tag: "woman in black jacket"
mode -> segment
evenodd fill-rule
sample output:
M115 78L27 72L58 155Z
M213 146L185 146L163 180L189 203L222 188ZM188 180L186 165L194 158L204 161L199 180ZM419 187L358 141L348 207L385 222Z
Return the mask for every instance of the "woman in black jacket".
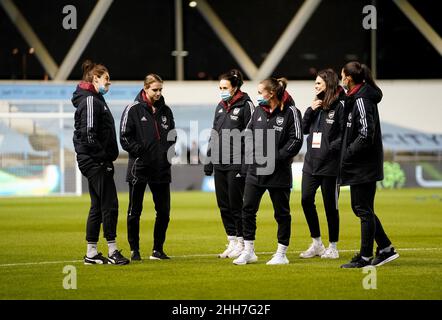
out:
M301 123L301 114L295 106L294 101L285 90L287 83L286 79L269 78L260 82L258 86L258 106L253 114L249 125L246 130L246 155L247 173L242 213L244 242L244 250L238 258L232 262L237 265L241 265L256 262L258 258L254 251L254 244L256 229L256 216L263 193L268 190L273 204L275 220L278 224L277 238L278 242L277 251L267 263L268 265L289 264L286 253L290 241L291 231L291 218L289 201L292 184L292 173L291 166L293 157L299 152L303 142Z
M215 189L217 201L228 242L227 248L217 257L222 258L237 258L244 248L241 211L243 203L243 196L245 179L241 174L241 167L244 157L244 140L242 134L250 120L254 107L247 93L240 91L243 83L243 77L240 71L234 69L218 77L221 100L215 109L212 133L207 154L210 162L204 166L205 175L210 176L214 170ZM223 140L230 142L223 146Z
M374 202L376 190L376 182L383 179L383 151L381 129L377 104L382 100L382 92L374 82L368 67L358 62L348 62L341 71L343 85L348 87L345 109L346 128L343 140L340 177L341 185L350 185L351 199L352 208L356 216L360 218L361 224L361 245L360 252L356 254L350 262L341 266L343 268L360 268L368 265L379 266L389 262L399 257L386 234L380 221L374 211ZM374 240L377 244L376 256L372 260Z
M91 205L87 222L86 230L87 252L84 258L84 264L105 264L109 263L121 265L129 263L129 260L122 256L116 245L116 232L118 217L118 202L117 193L114 181L114 168L113 163L117 158L119 153L113 116L103 97L109 91L110 81L109 72L105 66L86 60L83 64L83 79L73 94L72 103L76 109L73 141L77 157L78 166L83 175L87 178L91 201ZM103 225L103 232L108 244L109 253L107 258L97 251L97 244L102 223Z
M302 183L302 205L313 242L308 249L299 255L303 258L311 258L317 256L323 258L338 259L339 255L337 248L337 244L339 236L339 214L337 202L338 194L337 179L339 163L339 154L344 126L344 106L345 92L339 85L338 75L330 68L319 72L315 81L316 99L312 102L312 106L307 109L303 117L303 133L309 135L307 139L307 151L304 161ZM327 250L322 243L318 215L315 203L316 190L321 187L322 195L328 224L329 236L329 246Z
M148 184L152 194L156 212L153 249L150 259L155 260L169 259L163 249L170 217L170 198L171 164L168 154L174 156L174 146L176 135L170 132L175 128L173 114L170 108L166 105L162 95L163 81L157 74L148 74L144 81L144 87L137 96L134 102L126 107L122 115L120 126L120 142L123 149L129 153L129 158L126 179L129 184L129 201L127 223L128 240L131 248L131 260L141 260L139 249L139 242L140 218L143 207L143 201L146 187Z

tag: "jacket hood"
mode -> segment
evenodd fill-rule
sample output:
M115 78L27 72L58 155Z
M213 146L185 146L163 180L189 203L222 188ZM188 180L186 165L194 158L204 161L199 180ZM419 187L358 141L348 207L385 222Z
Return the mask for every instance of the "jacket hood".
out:
M248 94L244 92L241 92L242 94L240 98L232 105L232 107L234 106L241 105L245 105L243 104L247 101L251 101L251 100Z
M283 96L282 101L284 108L292 106L295 106L295 103L293 99L290 94L286 91L284 91L284 95Z
M383 95L382 91L377 89L366 83L354 94L354 95L356 99L362 97L370 100L377 104L382 100Z
M95 97L101 96L95 92L95 87L90 83L82 81L77 85L76 89L73 94L73 96L71 100L74 107L77 108L82 100L88 96L97 96Z
M151 105L148 101L146 97L146 95L143 89L141 89L139 93L137 95L135 99L135 101L137 101L150 107L151 107ZM161 96L159 100L154 103L154 105L156 108L160 108L165 105L165 100L163 96Z

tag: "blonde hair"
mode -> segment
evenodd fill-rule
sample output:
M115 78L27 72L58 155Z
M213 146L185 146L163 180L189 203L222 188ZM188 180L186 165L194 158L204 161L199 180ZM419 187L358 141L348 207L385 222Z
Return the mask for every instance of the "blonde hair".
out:
M159 75L151 73L146 76L144 80L144 88L149 88L152 83L156 82L163 83L163 81Z

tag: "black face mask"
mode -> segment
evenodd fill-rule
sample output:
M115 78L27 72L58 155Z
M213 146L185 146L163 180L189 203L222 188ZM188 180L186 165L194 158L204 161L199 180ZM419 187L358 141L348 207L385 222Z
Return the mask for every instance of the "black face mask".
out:
M325 91L321 91L321 92L316 95L316 96L319 100L323 100L325 97Z

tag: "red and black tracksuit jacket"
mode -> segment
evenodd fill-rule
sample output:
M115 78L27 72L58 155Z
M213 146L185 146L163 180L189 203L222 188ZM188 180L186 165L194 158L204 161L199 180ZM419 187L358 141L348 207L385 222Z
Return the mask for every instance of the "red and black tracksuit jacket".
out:
M175 125L172 110L166 105L163 97L154 103L155 112L145 96L144 90L141 90L134 102L126 107L122 115L120 126L120 142L123 149L129 153L129 160L126 178L127 182L171 183L171 164L168 160L167 155L168 151L175 143L176 139L176 135L168 141L167 137L170 131L175 129Z

